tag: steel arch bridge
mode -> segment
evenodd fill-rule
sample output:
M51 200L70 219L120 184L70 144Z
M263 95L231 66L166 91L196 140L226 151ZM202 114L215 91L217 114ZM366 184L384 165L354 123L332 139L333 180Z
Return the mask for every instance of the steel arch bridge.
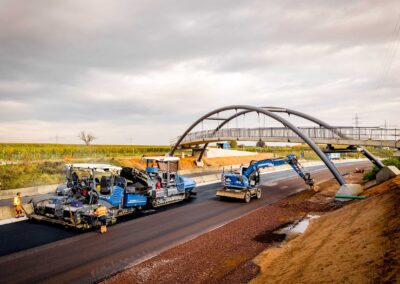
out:
M341 186L345 184L344 180L337 169L316 144L342 144L352 146L386 146L394 148L400 148L400 142L396 139L400 136L400 132L395 129L390 129L389 134L392 139L386 140L375 138L382 138L382 129L376 128L334 127L325 122L307 114L298 111L285 108L275 107L256 107L245 105L233 105L216 109L204 115L197 120L180 136L174 142L170 155L174 154L178 147L185 147L204 144L197 161L201 161L207 147L211 142L232 140L253 141L259 141L305 143L318 155L328 168ZM285 127L255 128L244 128L222 129L226 124L239 117L248 113L255 113L264 115L273 119L281 123ZM297 127L293 124L276 113L284 113L302 118L313 123L317 124L318 127ZM221 121L219 125L213 130L202 131L198 132L191 132L194 128L205 120L214 120ZM361 147L360 151L376 165L381 169L384 165L365 149ZM235 114L231 115L226 118L214 117L214 115L226 112L234 110ZM388 129L383 133L388 137Z

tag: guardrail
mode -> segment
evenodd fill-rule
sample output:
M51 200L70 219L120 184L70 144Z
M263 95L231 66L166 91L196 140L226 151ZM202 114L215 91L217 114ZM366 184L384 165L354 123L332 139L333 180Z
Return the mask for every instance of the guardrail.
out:
M400 133L399 129L393 128L389 129L376 127L336 127L329 129L318 127L298 127L302 132L312 139L318 139L357 140L363 140L368 141L372 140L377 141L393 141L394 145L399 138L400 140ZM186 144L195 141L219 140L219 138L233 137L238 139L243 138L251 138L252 140L264 138L281 138L283 139L298 138L298 135L288 128L284 127L271 127L267 128L229 128L216 131L212 130L208 130L189 133L180 144ZM173 146L180 137L178 137L170 141ZM345 136L345 139L339 136Z

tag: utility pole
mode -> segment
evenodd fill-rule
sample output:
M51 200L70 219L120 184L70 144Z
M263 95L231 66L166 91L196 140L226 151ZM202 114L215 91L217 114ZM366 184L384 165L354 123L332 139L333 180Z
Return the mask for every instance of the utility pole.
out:
M385 134L384 138L386 141L387 137L387 122L385 118L384 123Z
M384 124L379 127L383 127L384 131L385 135L384 133L384 138L385 140L392 135L393 137L393 128L396 128L397 126L398 125L394 125L388 124L386 118L384 121ZM388 133L389 130L389 135ZM389 128L391 129L388 129Z
M54 136L49 138L50 140L54 140L56 144L58 144L60 139L64 138L65 137L60 137L57 132L56 136Z
M130 138L130 145L133 146L133 139L131 135ZM132 147L131 146L132 150L132 155L134 155L134 148Z
M358 113L356 113L354 119L353 117L355 127L355 131L354 134L358 136L358 139L360 139L360 131L359 127L360 123L360 117L359 119Z
M355 127L358 128L360 123L360 119L358 115L358 113L356 113L354 119L353 117Z

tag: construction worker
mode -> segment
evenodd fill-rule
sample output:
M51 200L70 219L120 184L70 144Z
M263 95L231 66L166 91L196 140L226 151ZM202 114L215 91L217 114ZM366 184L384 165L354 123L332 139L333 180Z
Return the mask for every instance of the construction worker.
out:
M22 217L24 216L22 212L22 208L21 193L19 192L18 191L17 196L14 197L13 204L15 208L16 212L16 218Z
M107 220L107 207L101 205L96 209L95 213L98 217L99 222L100 220L101 225L100 229L100 233L102 233L102 234L107 232L107 226L106 228Z

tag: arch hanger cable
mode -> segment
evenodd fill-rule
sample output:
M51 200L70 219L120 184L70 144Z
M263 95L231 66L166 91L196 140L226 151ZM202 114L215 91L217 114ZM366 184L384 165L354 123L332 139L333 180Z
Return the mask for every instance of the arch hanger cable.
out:
M281 123L286 127L290 128L294 132L314 151L325 164L334 176L340 185L344 185L345 181L337 169L334 165L311 139L303 133L294 125L290 122L272 111L270 109L254 107L245 105L237 105L233 106L229 106L220 108L210 112L204 115L193 123L184 133L179 139L171 151L169 155L173 155L177 148L185 137L197 124L201 122L206 118L211 116L219 112L230 110L235 110L235 118L239 116L238 109L242 110L241 113L258 112L270 117L277 121ZM272 110L281 111L282 109L273 108ZM205 147L203 147L203 151L208 144L209 143L205 143ZM202 154L200 156L199 158L202 158Z

